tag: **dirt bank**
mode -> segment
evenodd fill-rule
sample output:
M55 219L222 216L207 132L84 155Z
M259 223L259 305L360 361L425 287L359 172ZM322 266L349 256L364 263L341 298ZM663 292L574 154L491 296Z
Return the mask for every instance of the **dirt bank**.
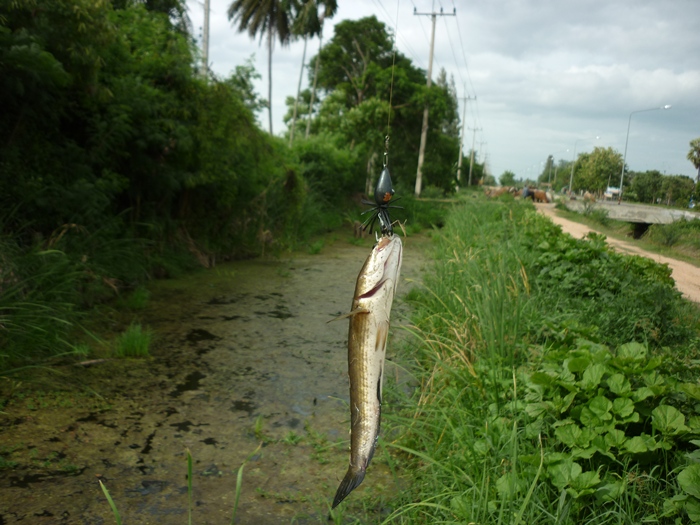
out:
M700 303L700 268L694 266L685 262L648 252L637 247L634 243L608 238L607 243L618 251L644 256L660 263L666 264L671 268L673 277L676 282L677 289L688 299ZM556 224L560 225L564 232L568 233L577 238L581 238L591 231L595 231L588 226L568 220L558 216L553 204L535 204L539 212L547 216Z
M230 524L235 495L236 476L241 463L263 444L245 467L237 524L326 523L330 501L347 468L349 429L347 359L347 321L326 323L350 307L356 277L373 244L369 239L361 246L342 241L328 242L318 255L299 254L283 260L234 262L182 279L153 283L151 303L142 318L159 336L152 358L145 360L113 360L82 368L68 363L28 374L22 380L0 381L1 399L8 399L0 416L0 524L110 524L115 523L97 480L107 485L126 524L187 524L186 449L194 457L194 524ZM406 238L400 296L408 289L406 280L420 280L427 237ZM380 449L359 492L372 491L381 510L381 496L396 490ZM361 517L363 511L351 495L341 511ZM394 311L395 322L407 308L398 299Z

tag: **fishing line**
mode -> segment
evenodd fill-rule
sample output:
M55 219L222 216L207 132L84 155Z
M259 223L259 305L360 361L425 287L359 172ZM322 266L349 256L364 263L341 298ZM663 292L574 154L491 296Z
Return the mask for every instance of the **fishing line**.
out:
M379 228L382 235L393 235L393 229L391 219L389 213L389 208L400 208L389 204L395 192L388 167L388 157L391 126L391 115L392 109L394 77L396 54L396 37L398 30L399 0L397 0L397 9L396 20L394 26L394 36L392 44L392 59L388 114L387 125L387 131L384 142L383 168L375 186L374 197L374 203L364 200L362 202L373 207L361 214L371 213L370 217L363 223L362 230L372 230L376 221L379 220Z
M389 103L387 127L387 132L385 140L385 150L383 167L387 167L387 162L389 138L391 130L391 118L392 108L393 92L394 76L396 53L396 43L398 32L399 11L400 5L400 0L397 0L397 9L394 27L394 32L392 46L392 58L391 77L390 86Z

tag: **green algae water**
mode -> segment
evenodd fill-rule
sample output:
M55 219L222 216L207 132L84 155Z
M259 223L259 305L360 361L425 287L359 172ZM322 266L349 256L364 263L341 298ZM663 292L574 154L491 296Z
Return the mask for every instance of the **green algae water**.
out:
M38 374L0 383L6 404L0 416L0 523L112 524L116 523L97 481L104 482L126 524L187 524L188 516L186 449L193 455L193 524L230 524L238 469L247 458L236 524L327 523L330 501L348 463L349 429L347 358L347 321L327 322L349 309L358 273L371 248L371 240L360 246L337 241L316 255L298 254L284 260L232 262L176 280L155 282L150 286L151 300L140 318L157 336L149 359L110 360L87 367L66 364ZM379 453L362 486L341 511L366 523L381 521L381 504L363 509L362 494L370 494L378 502L396 491L395 479ZM406 238L401 282L393 315L393 335L406 308L399 299L408 289L407 282L420 280L425 237Z

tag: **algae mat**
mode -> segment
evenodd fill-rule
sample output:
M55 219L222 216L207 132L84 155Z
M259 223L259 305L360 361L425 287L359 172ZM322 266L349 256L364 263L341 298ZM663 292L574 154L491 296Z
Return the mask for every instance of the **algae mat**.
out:
M0 524L107 524L116 523L97 481L101 480L108 488L126 524L183 524L188 522L187 467L186 450L193 456L193 524L230 524L234 506L237 471L246 459L236 524L327 523L329 504L348 463L348 432L347 321L326 322L349 309L357 275L371 247L371 241L359 246L337 240L316 255L299 254L281 260L232 262L182 279L153 283L151 302L140 318L158 334L151 359L110 360L86 367L68 363L55 365L19 379L0 381L5 405L0 416ZM377 521L387 512L381 501L396 490L396 481L381 450L340 522ZM400 296L419 278L425 262L426 237L406 238ZM395 306L393 334L407 309L400 299ZM374 505L359 504L361 493L373 495Z

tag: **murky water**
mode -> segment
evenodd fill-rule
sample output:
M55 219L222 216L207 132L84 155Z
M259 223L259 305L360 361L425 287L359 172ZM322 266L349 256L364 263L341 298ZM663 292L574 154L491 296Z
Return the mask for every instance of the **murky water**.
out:
M336 240L317 255L296 254L291 260L234 262L184 279L153 283L151 302L143 318L159 335L150 360L113 360L86 367L63 365L34 374L23 382L3 381L0 387L11 400L0 415L0 484L0 525L15 523L38 524L111 524L115 521L97 482L101 480L108 488L126 524L185 524L188 518L186 449L193 457L193 524L229 524L234 507L236 478L240 465L246 460L236 524L327 523L329 504L347 467L349 427L347 361L347 321L326 322L349 309L356 277L371 247L370 240L362 247ZM419 280L425 261L426 237L406 238L400 295L408 289L407 280ZM380 497L396 490L394 479L379 453L358 492ZM363 511L351 495L343 512L369 523L379 519L382 508ZM399 299L394 305L394 331L406 308Z

